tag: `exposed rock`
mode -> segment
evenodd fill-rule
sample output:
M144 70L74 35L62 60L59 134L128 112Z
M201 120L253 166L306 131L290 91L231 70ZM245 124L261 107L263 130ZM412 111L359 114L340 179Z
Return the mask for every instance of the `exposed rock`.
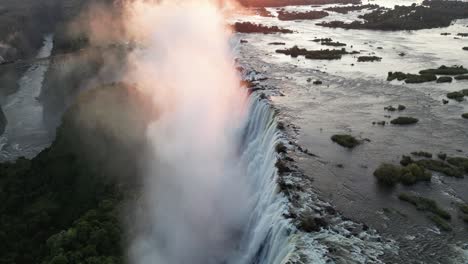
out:
M400 125L405 125L414 124L418 122L419 120L415 118L411 117L399 117L390 121L391 124Z
M381 57L375 56L359 56L358 58L358 62L368 62L381 61L382 59Z
M430 69L422 70L418 73L422 75L428 74L433 75L457 75L464 74L468 73L468 69L467 69L462 66L454 66L448 67L444 65L443 65L436 69Z
M272 42L268 43L268 45L285 45L285 43L283 42Z
M259 24L257 24L249 22L236 22L234 25L234 29L236 32L243 33L261 33L265 34L284 33L293 33L293 31L288 29L283 29L276 26L271 26L271 27Z
M362 0L237 0L241 5L251 7L281 7L293 5L315 5L338 4L360 4Z
M331 138L332 141L344 147L352 149L353 148L360 144L361 142L359 141L354 137L350 135L344 134L336 134L338 135L333 135Z
M376 9L380 7L378 5L368 4L366 5L360 5L342 6L337 6L326 8L323 10L331 11L343 14L347 14L348 12L361 10L366 9Z
M335 49L331 50L328 49L324 50L309 50L302 48L297 47L299 46L293 46L292 48L286 49L282 49L276 50L276 53L279 53L291 56L291 57L295 58L299 56L306 56L304 57L308 59L321 60L334 60L341 59L342 55L349 54L354 54L357 52L347 52L344 48L339 50Z
M279 12L278 10L278 19L281 20L285 21L296 20L311 20L320 19L325 17L329 15L327 12L323 11L314 11L314 10L306 12L289 12L284 10L280 10Z

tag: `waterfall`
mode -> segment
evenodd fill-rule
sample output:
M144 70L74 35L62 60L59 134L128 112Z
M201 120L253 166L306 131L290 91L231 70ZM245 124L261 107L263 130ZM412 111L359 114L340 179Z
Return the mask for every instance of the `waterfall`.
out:
M277 128L277 123L274 113L267 101L252 93L249 100L249 113L244 128L244 136L241 146L243 150L240 161L247 166L247 179L248 185L254 195L248 200L252 205L252 210L237 252L228 263L233 264L274 264L285 263L290 253L294 251L294 246L291 242L292 226L289 221L282 216L288 212L288 200L279 190L277 182L278 174L275 164L277 160L276 146L281 140L280 133Z

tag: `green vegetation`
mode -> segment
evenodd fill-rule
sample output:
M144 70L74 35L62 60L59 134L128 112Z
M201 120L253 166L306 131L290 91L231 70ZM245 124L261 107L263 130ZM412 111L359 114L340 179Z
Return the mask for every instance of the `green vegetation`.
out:
M437 156L438 158L445 161L447 157L447 154L445 153L439 153Z
M396 80L401 81L405 80L405 83L414 84L428 82L436 81L437 80L437 76L433 74L412 74L400 72L389 72L387 77L387 81L392 81L396 79Z
M468 75L458 75L453 78L456 80L468 80Z
M419 75L411 74L407 74L407 78L405 80L406 83L411 84L415 84L429 82L436 81L437 79L438 78L434 75L430 74L423 74Z
M142 118L148 115L144 97L136 96L135 89L129 89L124 85L118 84L89 90L78 97L77 101L64 116L62 124L58 129L56 138L52 145L32 160L21 158L11 163L0 164L0 215L0 240L5 241L15 241L15 243L7 243L0 247L0 263L65 263L98 263L121 263L123 254L121 240L122 232L115 212L126 191L136 187L135 176L139 168L135 153L140 153L144 147L145 129L149 121Z
M448 222L439 216L437 215L429 215L428 217L431 221L435 223L438 228L443 231L450 232L448 231L452 231L452 228Z
M424 160L420 160L416 161L417 164L429 170L434 171L445 174L447 176L461 178L463 178L463 171L462 171L458 168L453 167L446 163L440 160L428 159L422 159Z
M331 42L321 42L321 45L329 46L338 47L342 47L347 46L347 44L339 42L335 42L329 41Z
M276 26L266 26L261 24L257 24L249 22L236 22L233 26L235 31L241 33L261 33L265 34L286 33L293 33L293 31L292 30L280 28Z
M432 156L432 153L427 152L423 151L419 151L417 152L412 152L411 154L415 156L428 158L432 158L433 154Z
M403 166L408 166L410 164L414 163L413 159L409 156L403 155L401 160L400 163Z
M441 76L443 77L439 77L436 82L439 83L451 83L453 81L452 77L446 76Z
M468 158L462 157L451 157L447 159L447 162L453 166L454 166L462 170L464 170L464 172L468 174Z
M317 11L313 10L305 12L290 12L283 10L279 10L278 13L278 19L281 20L285 21L298 20L310 20L319 19L329 16L328 12L322 11Z
M400 182L405 185L412 185L420 181L430 181L432 177L432 174L424 169L424 168L414 163L410 162L405 163L401 162L405 167L384 163L379 166L374 172L374 175L380 183L385 185L392 186Z
M420 74L423 75L425 74L440 75L457 75L464 74L468 73L468 69L466 69L462 66L456 66L448 67L444 65L443 65L436 69L430 69L422 70L418 73Z
M459 207L461 211L465 214L468 214L468 204L460 204Z
M380 183L385 185L392 186L399 182L401 173L401 169L398 166L390 164L385 163L381 165L374 171L374 175Z
M419 120L415 118L411 117L398 117L398 118L391 120L390 123L396 125L408 125L417 123Z
M355 147L361 143L361 142L354 137L350 135L344 134L336 134L338 135L333 135L331 138L332 141L342 146L350 149Z
M401 81L407 78L407 74L406 74L402 72L389 72L388 74L387 81L391 81L397 79L399 81Z
M339 49L335 49L329 50L331 49L319 50L308 50L304 48L300 48L296 46L291 47L293 48L281 49L276 50L276 53L279 53L291 56L291 57L295 58L299 56L306 56L304 57L308 59L321 60L334 60L341 59L343 55L350 54L355 54L359 52L348 52L345 48Z
M415 205L418 210L430 212L444 219L449 220L451 219L451 215L446 211L440 208L437 203L433 200L420 196L413 195L404 193L402 193L397 197L401 200L409 203Z
M462 118L467 119L468 119L468 113L463 113L461 116Z
M468 4L461 1L434 1L426 0L420 5L414 4L410 6L396 6L392 9L384 8L378 8L371 12L358 16L363 22L356 20L350 23L340 21L322 22L317 25L334 28L357 29L384 30L392 31L399 30L415 30L432 28L447 27L456 19L468 18Z
M464 100L464 96L466 96L461 92L457 91L455 92L450 92L446 94L447 98L460 102Z
M416 183L420 181L431 181L432 175L431 173L427 171L422 167L414 163L413 163L401 169L400 182L406 185L411 185Z
M382 57L374 56L359 56L358 58L358 62L368 62L381 61L382 59Z

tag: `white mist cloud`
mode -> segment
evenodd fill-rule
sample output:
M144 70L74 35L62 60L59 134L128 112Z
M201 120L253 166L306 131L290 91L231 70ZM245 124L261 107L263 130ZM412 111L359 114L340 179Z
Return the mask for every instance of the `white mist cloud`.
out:
M223 15L213 1L170 1L157 4L140 1L127 5L126 25L129 33L143 48L135 51L129 57L128 81L136 83L143 92L151 97L159 114L148 129L147 134L152 150L147 160L147 169L143 179L143 195L135 212L136 221L131 228L137 230L130 240L129 256L131 263L140 264L197 264L224 263L229 255L234 251L249 213L248 202L249 192L245 182L244 169L238 158L239 135L246 108L246 94L239 86L239 79L234 67L228 43L229 33L225 26Z

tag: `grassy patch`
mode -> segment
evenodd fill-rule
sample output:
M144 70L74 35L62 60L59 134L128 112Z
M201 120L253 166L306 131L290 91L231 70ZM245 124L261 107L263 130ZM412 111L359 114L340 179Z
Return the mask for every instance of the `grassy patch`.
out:
M417 164L427 169L445 174L447 176L461 178L463 177L463 173L459 168L453 167L446 163L440 160L428 159L423 159L425 160L420 160L416 161Z
M414 205L418 210L430 212L444 219L449 220L451 219L451 215L449 213L438 206L437 202L431 199L420 196L413 195L404 193L402 193L397 197L401 200L409 203Z
M452 229L449 223L445 220L439 216L437 215L429 215L428 217L431 221L435 223L438 228L443 231L452 231Z
M447 162L452 165L462 170L464 170L465 173L468 173L468 158L462 157L451 157L447 159Z
M336 143L344 147L349 148L353 148L360 144L361 142L354 137L350 135L344 134L336 134L331 137L331 140Z
M399 177L400 182L406 185L411 185L416 183L420 181L430 181L432 177L432 174L424 169L424 167L422 167L414 163L413 163L401 169L400 179Z

